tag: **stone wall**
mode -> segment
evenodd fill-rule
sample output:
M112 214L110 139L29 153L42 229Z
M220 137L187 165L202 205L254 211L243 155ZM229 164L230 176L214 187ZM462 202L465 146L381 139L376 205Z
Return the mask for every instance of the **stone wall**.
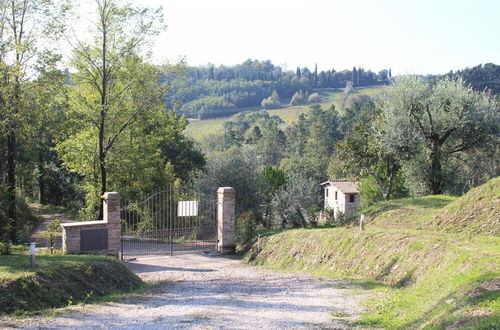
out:
M78 222L61 224L62 228L62 246L64 253L71 254L85 253L92 254L100 254L114 256L118 257L121 250L121 231L120 208L120 197L118 193L114 192L108 192L103 195L104 201L104 220ZM107 242L97 242L102 246L106 246L106 249L88 250L82 250L82 232L96 229L107 229Z

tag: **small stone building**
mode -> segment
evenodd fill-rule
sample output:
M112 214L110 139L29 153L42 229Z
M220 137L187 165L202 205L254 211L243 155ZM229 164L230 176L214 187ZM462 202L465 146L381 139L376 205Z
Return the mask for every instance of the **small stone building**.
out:
M354 214L360 201L360 195L357 182L343 179L339 180L331 180L321 183L324 189L324 197L325 199L324 208L333 210L335 219L341 213L347 216Z

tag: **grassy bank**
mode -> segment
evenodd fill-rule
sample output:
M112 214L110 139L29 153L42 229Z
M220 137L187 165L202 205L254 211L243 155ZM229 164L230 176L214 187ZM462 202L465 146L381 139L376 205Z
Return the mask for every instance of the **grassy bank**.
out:
M283 271L303 271L334 278L341 277L351 279L383 295L367 302L367 313L362 316L358 324L389 328L409 328L455 326L479 328L499 324L500 282L499 262L500 258L500 239L489 237L475 237L464 235L441 233L423 233L410 230L406 232L383 229L371 228L363 232L353 228L332 228L334 229L291 230L264 238L259 243L260 250L255 246L247 253L246 258L251 263Z
M407 198L380 202L358 212L366 214L369 225L384 228L396 228L441 231L453 233L462 233L476 235L488 235L500 237L500 178L495 178L482 185L473 189L459 198L445 195L428 196L419 198Z
M0 256L0 312L5 313L28 311L38 311L55 307L63 307L71 304L83 302L91 302L112 294L128 292L140 288L144 283L120 261L114 258L97 256L71 255L45 255L37 256L37 266L34 270L29 268L29 256L21 254Z

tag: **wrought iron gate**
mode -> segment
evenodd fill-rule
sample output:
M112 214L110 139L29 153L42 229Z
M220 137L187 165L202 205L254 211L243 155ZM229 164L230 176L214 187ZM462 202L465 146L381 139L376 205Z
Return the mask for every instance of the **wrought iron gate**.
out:
M209 251L217 248L216 198L200 198L200 194L183 189L170 186L155 192L140 202L122 202L121 212L122 230L121 244L122 248L122 259L132 259L159 256L172 255L183 253Z

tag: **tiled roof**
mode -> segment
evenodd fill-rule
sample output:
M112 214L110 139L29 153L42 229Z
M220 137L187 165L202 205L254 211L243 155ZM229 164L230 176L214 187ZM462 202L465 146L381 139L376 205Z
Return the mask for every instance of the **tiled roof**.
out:
M345 193L359 193L358 187L358 183L357 182L343 179L338 179L340 180L329 180L320 184L323 186L327 184L330 184L334 186L342 192Z

